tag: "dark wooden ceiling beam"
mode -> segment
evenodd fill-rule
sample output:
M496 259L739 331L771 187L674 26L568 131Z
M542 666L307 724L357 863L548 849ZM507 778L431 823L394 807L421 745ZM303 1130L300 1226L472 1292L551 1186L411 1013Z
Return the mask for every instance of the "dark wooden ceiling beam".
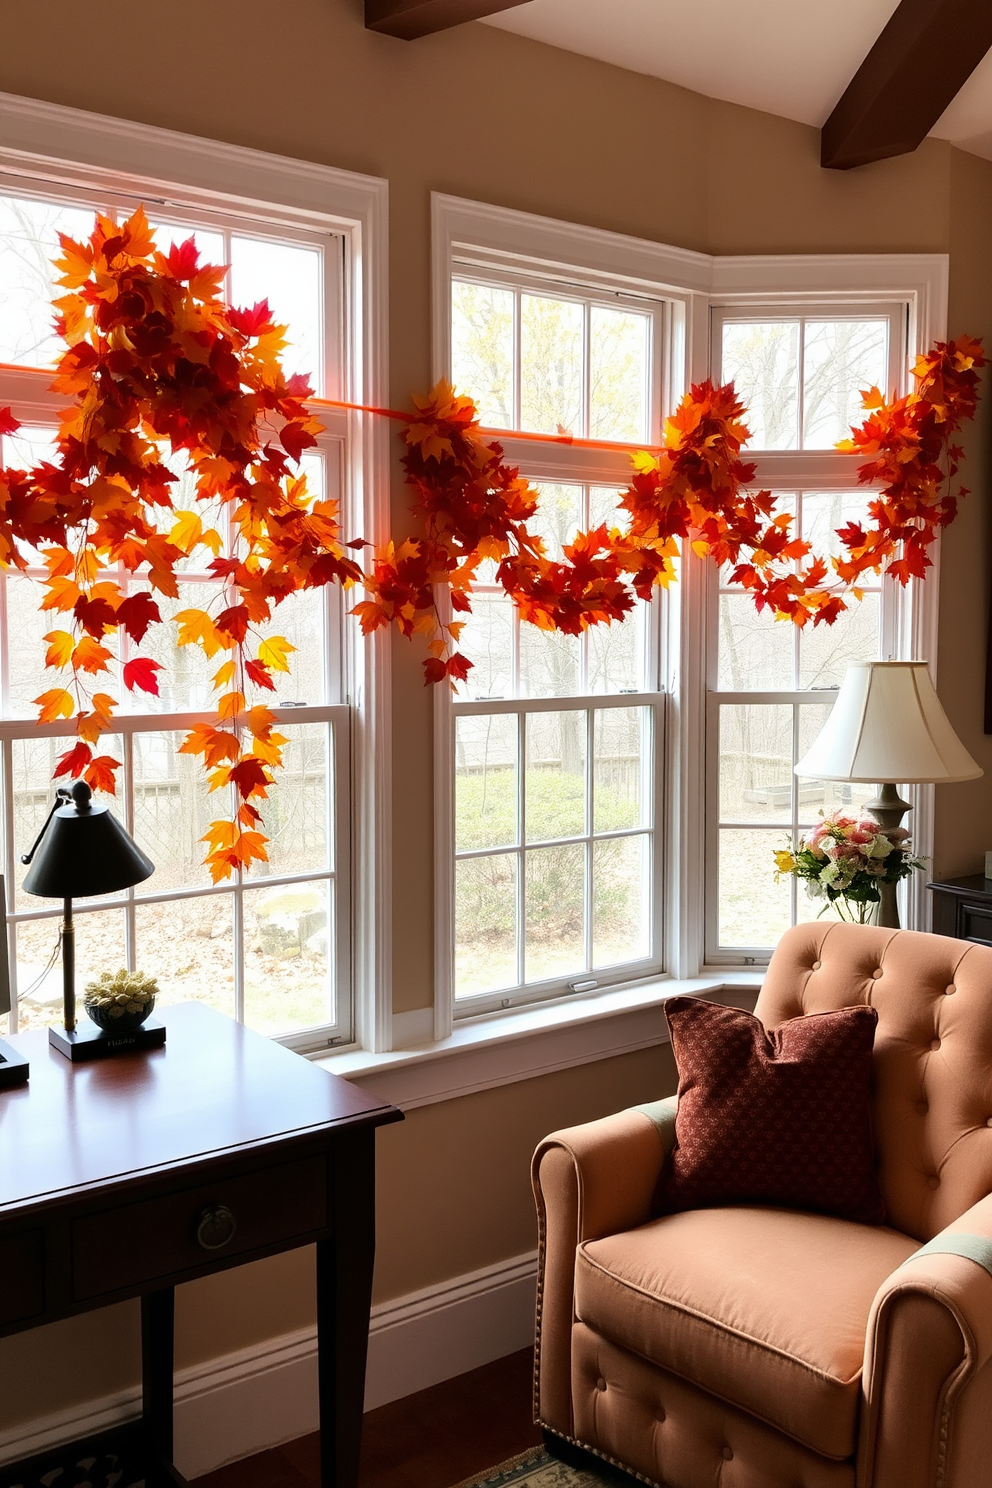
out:
M474 20L512 8L527 0L365 0L365 28L407 40L412 40Z
M902 0L821 130L821 166L834 169L847 169L916 150L992 45L992 0Z

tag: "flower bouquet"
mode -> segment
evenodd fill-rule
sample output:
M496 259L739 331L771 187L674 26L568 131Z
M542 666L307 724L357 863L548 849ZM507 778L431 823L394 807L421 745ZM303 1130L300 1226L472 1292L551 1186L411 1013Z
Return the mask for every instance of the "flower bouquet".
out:
M912 855L908 832L902 828L884 828L872 818L841 813L826 815L821 814L822 820L798 846L794 852L788 849L775 851L776 880L783 874L791 874L807 883L810 896L827 900L820 912L834 904L843 919L863 924L869 922L880 899L879 884L897 882L924 866L922 860Z

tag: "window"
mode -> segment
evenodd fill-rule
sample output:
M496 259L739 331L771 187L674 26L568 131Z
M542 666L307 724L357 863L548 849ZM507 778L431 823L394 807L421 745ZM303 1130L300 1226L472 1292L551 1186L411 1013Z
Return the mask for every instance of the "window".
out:
M711 580L715 615L710 635L707 741L711 757L707 811L707 959L763 958L790 924L817 917L823 907L791 876L776 882L773 854L813 825L821 811L860 806L873 795L873 787L796 778L792 768L819 733L849 663L898 653L900 596L869 574L861 604L853 601L833 626L798 628L756 611L748 594L725 573ZM714 375L724 382L732 378L746 406L756 487L774 490L778 509L793 514L795 532L824 556L841 552L836 530L847 523L867 521L871 490L854 484L851 460L832 448L863 415L860 391L872 386L903 390L907 358L905 305L882 304L842 307L714 309L712 350Z
M662 601L639 605L623 622L572 637L521 623L489 563L473 593L473 613L459 643L475 666L454 700L439 703L442 753L452 762L447 781L451 805L439 847L448 869L442 889L450 909L438 938L439 956L450 962L451 1001L456 1015L477 1013L645 975L661 968L663 696L658 685ZM667 326L664 298L566 278L455 262L450 281L451 374L458 389L475 397L484 426L513 430L644 444L657 438ZM561 446L532 441L509 456L538 489L541 503L532 524L556 557L577 532L617 518L617 502L631 470L624 451L607 451L592 479L587 457Z
M158 699L110 686L120 705L115 729L100 745L123 763L115 811L156 866L154 877L126 893L76 902L77 984L123 964L157 975L164 1003L194 998L301 1049L350 1042L357 1018L368 1043L375 1044L375 1017L353 998L357 962L375 988L377 951L353 913L354 874L369 871L374 845L360 830L373 807L374 765L362 774L367 796L356 799L351 744L358 699L370 693L368 657L353 657L340 591L309 591L283 602L265 629L293 643L292 671L272 703L288 741L286 763L264 809L270 861L247 876L214 886L202 864L204 828L230 805L210 794L199 762L178 751L186 729L210 715L212 666L196 647L176 647L174 627L151 630L139 649L163 663ZM50 447L60 401L48 393L47 374L62 347L50 331L56 233L88 236L95 211L126 216L142 200L161 247L194 235L203 260L228 264L227 295L237 305L266 298L289 329L288 371L308 374L318 396L373 400L375 264L370 249L382 200L381 183L138 128L149 160L170 169L164 180L127 181L123 174L64 163L53 181L51 163L36 176L0 157L0 406L10 404L24 427L1 443L4 464L34 464ZM23 893L20 861L45 819L53 795L52 770L72 725L37 725L32 700L45 688L43 634L52 628L30 571L0 573L0 751L3 841L12 978L12 1029L50 1022L61 1000L61 977L52 960L61 909ZM311 491L340 500L345 526L382 531L380 518L366 498L360 474L377 468L374 444L358 419L321 407L325 433L302 461ZM177 601L157 596L164 620L185 607L212 608L224 602L224 586L208 570L210 552L200 547L183 563ZM81 116L43 106L39 130L54 128L62 142ZM203 159L212 154L220 192L202 187ZM139 592L149 584L140 571L113 576ZM374 748L375 720L358 710L363 736ZM175 506L197 506L191 485L185 504L181 468ZM233 539L222 511L211 516L230 547ZM171 185L177 166L199 184ZM309 189L314 206L300 209Z
M798 629L757 613L748 595L688 549L680 561L679 583L620 627L591 631L579 640L532 631L483 572L462 644L477 665L457 697L436 699L438 1031L457 1017L661 974L692 979L706 968L759 962L790 922L814 912L791 881L775 884L773 850L815 820L819 809L865 800L870 790L795 779L791 767L819 729L849 662L873 656L934 657L937 585L866 583L865 597L832 627ZM596 439L652 443L689 382L733 379L748 409L756 487L770 489L820 551L837 551L836 528L863 515L870 495L857 481L857 459L833 447L860 416L863 387L905 390L912 357L945 334L947 260L935 255L714 257L442 195L433 201L436 371L476 397L483 421L542 494L538 523L553 552L573 531L604 514L631 477L626 454L540 441L561 428ZM932 787L912 787L914 845L926 855L932 838ZM923 923L923 883L908 885L904 923Z

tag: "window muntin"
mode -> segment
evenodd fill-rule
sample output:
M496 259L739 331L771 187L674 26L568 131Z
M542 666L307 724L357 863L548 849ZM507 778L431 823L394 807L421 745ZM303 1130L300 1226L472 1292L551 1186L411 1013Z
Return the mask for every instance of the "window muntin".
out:
M776 880L773 854L814 825L821 810L859 809L872 793L872 787L798 779L792 771L825 721L848 664L894 653L898 598L873 575L865 576L862 602L852 601L833 626L797 627L756 610L751 597L724 572L713 582L707 715L707 960L764 959L789 925L818 916L822 908L793 877ZM717 374L724 381L732 377L746 405L758 455L755 485L774 489L777 510L792 513L795 532L826 557L841 552L837 528L867 521L871 490L845 488L844 456L828 448L862 417L860 391L871 385L900 387L905 359L905 311L859 308L848 313L715 311L713 343ZM805 460L811 478L808 485L776 490L777 461L789 457L791 474L801 477Z
M216 793L208 798L198 763L177 751L186 728L211 715L210 678L217 667L194 647L178 648L169 629L151 630L139 650L164 663L160 697L127 693L118 677L107 684L120 703L116 730L98 745L123 763L115 809L156 864L156 874L136 891L78 904L77 981L124 963L159 975L163 1003L195 997L300 1047L347 1041L352 1027L350 952L350 711L341 701L341 595L312 591L288 599L259 632L285 635L296 647L291 675L272 701L288 740L285 768L265 807L270 862L246 878L212 887L201 861L203 828L225 808ZM0 574L0 760L3 772L3 828L12 970L12 1029L48 1022L60 997L58 966L45 970L61 911L23 893L20 857L42 824L52 797L52 767L71 739L71 726L37 726L32 701L45 687L43 634L58 626L58 616L39 612L35 568ZM342 385L344 351L339 317L344 259L340 236L329 230L220 217L201 208L160 211L150 203L150 220L160 247L194 236L203 261L230 264L225 289L234 304L268 298L276 317L289 322L286 368L308 374L318 393L334 395ZM60 199L50 189L0 183L0 360L25 368L52 366L63 346L50 332L57 230L86 238L96 210L117 217L131 213L137 200L81 187ZM0 370L0 404L10 403L25 425L0 450L5 463L31 465L50 450L59 400L32 387L25 405L23 375ZM163 616L221 601L225 588L206 568L211 553L202 546L182 562L179 600L156 595ZM341 495L347 459L345 436L331 430L303 460L309 485L317 494ZM195 509L234 546L225 512L204 510L178 463L175 506ZM130 589L148 588L146 576L113 572ZM133 648L124 636L118 667Z

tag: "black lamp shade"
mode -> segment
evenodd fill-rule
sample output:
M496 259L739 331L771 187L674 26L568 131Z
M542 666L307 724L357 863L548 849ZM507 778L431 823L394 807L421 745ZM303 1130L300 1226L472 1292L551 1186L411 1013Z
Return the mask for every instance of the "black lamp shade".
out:
M112 893L144 881L154 872L154 865L137 846L121 824L104 805L82 804L80 791L80 804L75 800L56 809L35 851L32 864L23 884L25 892L42 897L66 899Z

